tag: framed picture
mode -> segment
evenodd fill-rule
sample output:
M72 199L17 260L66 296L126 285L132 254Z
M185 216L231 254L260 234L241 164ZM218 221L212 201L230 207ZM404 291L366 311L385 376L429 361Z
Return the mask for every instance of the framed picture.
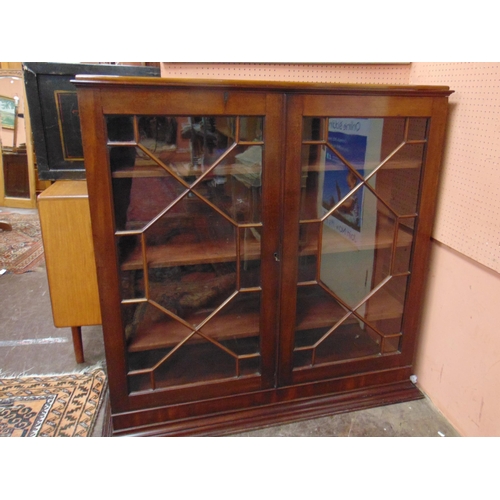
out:
M1 124L2 128L11 129L15 129L16 107L16 103L14 99L9 97L4 96L0 96L0 116Z

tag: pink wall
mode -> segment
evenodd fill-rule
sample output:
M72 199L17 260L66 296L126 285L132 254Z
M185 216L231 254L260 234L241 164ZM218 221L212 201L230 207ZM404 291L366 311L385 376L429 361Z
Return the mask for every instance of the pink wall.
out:
M500 162L500 86L500 63L413 63L411 69L410 84L447 84L456 92L450 97L450 113L434 236L436 240L447 244L434 243L416 367L420 387L463 436L500 436L500 339L497 314L500 302L500 181L498 170Z
M440 243L434 243L430 263L430 270L415 372L418 377L418 385L462 436L500 436L500 339L497 314L500 301L500 278L498 274Z
M162 77L205 78L216 78L286 81L334 82L345 83L400 84L408 83L410 72L410 64L404 64L287 64L251 63L220 63L216 64L200 63L161 63L161 73Z
M421 84L447 84L455 91L450 97L448 134L436 222L434 232L435 238L476 261L500 273L500 184L498 176L500 157L500 63L485 63L416 63L412 65L410 83Z

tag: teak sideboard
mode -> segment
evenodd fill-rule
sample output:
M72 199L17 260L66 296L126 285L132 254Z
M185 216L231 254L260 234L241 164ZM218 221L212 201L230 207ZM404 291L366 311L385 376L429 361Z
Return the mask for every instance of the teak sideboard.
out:
M261 426L420 398L422 394L410 378L416 348L450 91L446 86L384 86L112 77L78 75L73 83L77 86L110 392L110 418L114 435L218 435Z

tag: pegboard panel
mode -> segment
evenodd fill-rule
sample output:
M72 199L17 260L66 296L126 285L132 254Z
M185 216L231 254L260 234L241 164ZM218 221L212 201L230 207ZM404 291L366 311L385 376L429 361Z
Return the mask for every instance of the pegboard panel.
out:
M447 137L440 187L437 216L434 232L435 239L466 255L476 261L500 273L500 73L500 63L412 63L410 84L445 84L455 91L450 97L450 106Z
M297 64L243 63L161 63L161 77L182 78L242 79L270 81L290 81L348 83L383 84L407 84L410 72L410 64Z
M455 91L451 96L447 138L438 200L437 217L433 236L439 241L500 273L500 178L499 174L500 152L500 85L500 63L455 63L370 64L289 64L245 63L204 64L200 63L161 63L162 77L250 79L257 80L329 82L340 83L446 85Z

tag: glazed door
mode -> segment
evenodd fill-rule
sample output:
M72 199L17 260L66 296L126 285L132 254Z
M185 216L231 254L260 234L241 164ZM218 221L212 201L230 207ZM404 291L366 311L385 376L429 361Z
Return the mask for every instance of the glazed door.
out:
M420 200L420 193L424 183L431 184L436 182L437 164L425 163L428 147L435 147L437 135L442 132L442 123L432 123L433 98L427 97L412 100L404 97L366 96L316 96L293 96L289 98L287 136L289 148L285 178L285 201L284 264L289 271L284 275L283 289L288 291L282 305L282 331L280 355L280 382L285 385L377 370L392 369L411 364L423 271L426 264L426 251L414 259L416 245L428 240L433 200ZM419 215L424 203L427 216L421 221Z
M103 140L90 144L89 136L84 136L85 152L97 157L87 175L93 210L93 224L99 247L96 246L105 339L114 411L196 400L257 390L275 386L277 316L272 306L277 304L279 265L278 201L280 190L282 97L257 93L170 89L157 89L129 92L118 89L93 93L85 90L80 93L80 107L84 124L92 105L101 110L104 119L95 134ZM112 211L106 208L106 198L112 201Z

